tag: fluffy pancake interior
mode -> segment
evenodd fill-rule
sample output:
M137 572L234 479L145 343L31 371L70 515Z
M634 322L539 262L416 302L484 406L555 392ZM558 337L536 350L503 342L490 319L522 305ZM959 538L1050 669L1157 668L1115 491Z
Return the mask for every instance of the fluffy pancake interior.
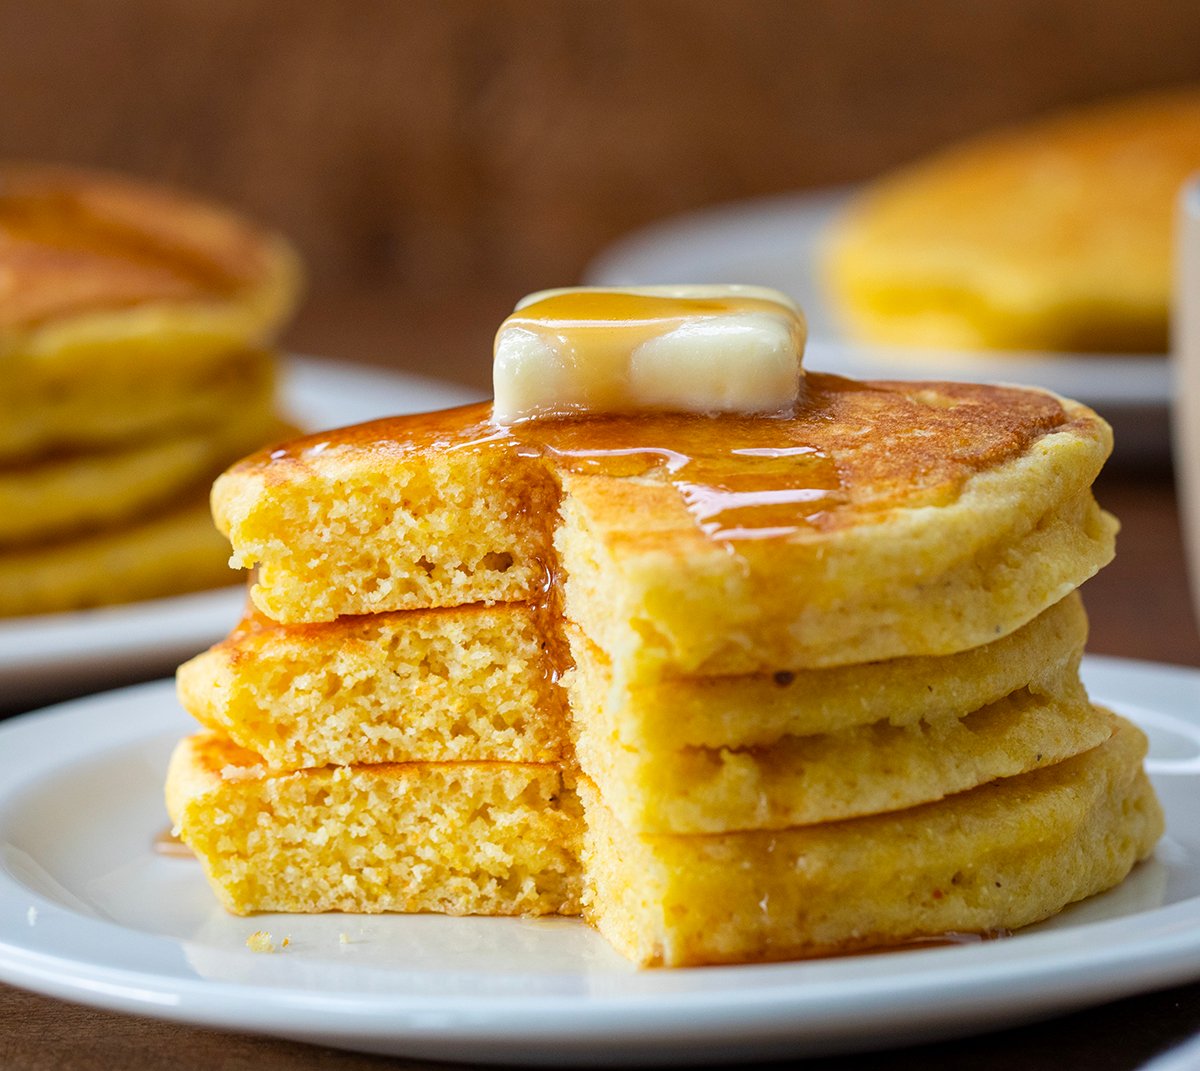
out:
M328 767L269 776L258 757L210 733L181 741L172 758L167 781L168 810L183 840L196 852L225 906L233 912L276 911L437 912L451 914L578 914L581 819L577 798L556 765L494 763L418 763Z
M512 762L540 762L559 758L566 742L559 699L545 658L543 632L533 608L521 603L351 617L324 624L283 627L255 614L228 639L179 668L177 679L182 705L200 721L260 755L271 769L370 762L494 760Z
M486 602L530 601L545 589L549 527L553 522L557 492L540 468L515 463L504 450L461 451L417 450L406 462L394 463L407 453L403 445L385 441L378 451L317 439L300 449L242 464L219 478L213 488L214 516L233 544L235 566L259 565L252 598L266 615L282 622L325 622L339 616Z

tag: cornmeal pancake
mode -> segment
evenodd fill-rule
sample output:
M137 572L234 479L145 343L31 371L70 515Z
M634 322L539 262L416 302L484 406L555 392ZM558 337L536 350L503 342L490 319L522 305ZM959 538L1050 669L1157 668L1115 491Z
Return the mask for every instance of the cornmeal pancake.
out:
M578 861L582 817L574 790L556 765L497 763L424 763L329 767L271 776L258 757L210 733L183 740L171 758L166 789L168 811L182 839L197 855L225 907L238 914L260 911L388 911L504 915L578 914L581 883Z
M280 626L260 615L250 615L229 638L178 668L179 701L199 722L258 754L272 771L337 764L415 761L467 761L544 762L560 758L566 745L564 711L544 654L544 631L533 608L523 603L349 617L318 625Z
M1171 281L1173 216L1178 189L1200 166L1200 90L1194 88L1084 108L975 138L885 177L869 187L832 231L826 262L828 281L852 332L870 341L962 349L984 347L1036 350L1166 352Z
M0 546L42 541L111 526L143 516L184 493L196 491L231 461L285 433L285 426L275 415L273 385L266 379L259 390L239 400L212 426L97 452L57 455L40 461L0 467Z
M478 435L480 448L447 449L437 420L419 414L308 437L247 459L218 478L211 491L214 520L233 543L233 564L257 567L258 582L251 589L252 600L265 615L285 623L328 622L339 616L495 602L536 602L544 591L558 489L542 465L515 456L504 436L486 423L486 405L450 411L467 444Z
M228 546L213 529L203 499L172 507L132 525L44 545L0 551L0 617L73 610L191 591L237 582L239 576L228 568Z
M614 820L588 781L579 783L586 809L584 912L616 946L639 963L667 966L827 954L952 933L991 932L1026 925L1120 881L1162 833L1162 816L1141 768L1145 739L1120 719L1108 742L1066 762L909 810L800 829L701 836L637 836ZM168 809L183 840L196 852L221 900L230 911L435 911L454 914L574 914L579 909L580 809L574 793L555 766L485 763L396 764L324 768L270 776L256 756L208 733L180 743L167 776Z
M620 675L754 673L962 651L1009 633L1067 595L1112 557L1115 523L1095 505L1089 488L1112 444L1107 425L1088 409L1038 391L973 385L865 383L811 374L803 403L786 419L651 416L538 421L505 430L488 423L486 406L380 422L308 439L246 461L217 480L213 514L234 545L234 565L260 567L252 597L264 614L285 622L332 620L335 616L467 603L538 600L557 558L565 569L566 614L606 651Z
M153 344L144 352L121 350L90 363L85 370L68 368L55 375L43 368L37 376L20 376L18 365L39 363L35 358L0 358L12 376L0 379L0 404L11 417L0 424L0 463L21 464L61 452L113 448L168 434L204 429L222 421L229 412L275 388L276 358L266 351L241 349L191 363L178 348L168 355Z
M253 376L254 359L244 352L268 343L296 301L299 273L296 257L282 239L210 204L151 185L109 175L63 168L9 166L0 169L0 411L20 415L0 428L0 459L28 456L63 445L125 441L151 430L163 429L203 408L207 416L223 384Z
M666 677L631 685L616 681L606 654L573 625L566 628L575 664L561 678L570 696L576 730L633 751L649 762L686 748L759 747L789 736L804 736L881 723L897 726L963 716L1027 686L1042 687L1078 663L1087 635L1087 621L1079 594L1073 593L1023 627L988 644L948 656L905 658L848 666L790 672L716 677Z
M584 914L615 947L641 965L678 966L791 958L841 953L949 934L992 933L1031 924L1121 881L1135 863L1150 853L1164 826L1161 812L1141 765L1146 743L1138 729L1116 718L1116 730L1106 743L1065 762L910 810L791 830L686 837L634 835L615 820L586 780L578 785L586 811Z
M631 832L688 834L789 828L901 810L1062 761L1102 743L1112 733L1108 715L1091 707L1078 676L1078 664L1073 664L1056 680L1023 689L965 715L894 726L884 722L810 736L788 736L758 748L694 748L648 757L621 743L582 732L576 745L580 767L596 785L608 809ZM586 714L576 712L576 722L586 722Z
M698 487L683 479L650 481L574 472L563 475L562 523L556 537L568 615L608 654L617 677L632 681L664 674L729 674L842 665L916 655L944 655L977 646L1013 630L1067 595L1112 558L1116 523L1097 506L1089 488L1112 445L1108 426L1088 409L1035 391L945 384L866 384L809 374L809 405L784 443L766 420L753 425L761 444L744 448L753 464L749 487L766 486L763 506L717 463ZM797 483L835 484L825 495L799 486L793 500L774 505L770 476L760 484L758 451L814 451L821 472L809 480L801 469ZM786 497L794 456L779 458ZM719 433L738 452L734 428Z

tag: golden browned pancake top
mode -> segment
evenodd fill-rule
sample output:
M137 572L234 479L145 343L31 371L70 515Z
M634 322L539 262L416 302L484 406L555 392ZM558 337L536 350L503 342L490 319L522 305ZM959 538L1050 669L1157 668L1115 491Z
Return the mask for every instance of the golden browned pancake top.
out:
M0 167L0 330L33 327L62 317L125 308L145 302L226 301L270 282L278 269L278 240L231 213L164 188L96 172L29 165Z
M711 537L725 541L783 536L801 527L833 530L862 519L863 512L943 503L952 499L968 477L1023 455L1034 441L1050 432L1090 428L1097 420L1087 409L1066 409L1057 397L1041 392L986 385L938 383L856 382L822 374L809 374L804 398L790 415L779 418L656 414L539 420L508 427L492 425L487 402L436 413L392 418L299 439L280 449L251 456L233 471L260 471L268 482L289 480L305 467L321 468L348 452L377 459L381 465L398 466L417 456L461 451L508 452L514 466L542 458L559 471L668 482L678 490L693 517Z

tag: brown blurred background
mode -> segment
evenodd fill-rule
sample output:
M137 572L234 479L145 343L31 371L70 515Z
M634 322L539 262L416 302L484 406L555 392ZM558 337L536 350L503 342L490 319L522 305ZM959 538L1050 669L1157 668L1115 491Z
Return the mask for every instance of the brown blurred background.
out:
M311 277L310 297L289 341L298 350L423 370L482 387L489 381L491 333L517 297L535 288L574 282L589 259L620 234L660 217L720 201L859 180L970 131L1065 104L1200 78L1196 0L931 0L889 3L860 0L606 0L447 0L289 0L57 0L47 3L0 2L0 155L106 166L173 182L237 205L292 235L306 257Z
M0 0L0 156L106 166L176 183L235 205L290 234L308 260L310 297L288 341L298 351L370 361L487 387L492 333L518 297L536 288L573 282L596 253L622 233L662 217L717 202L860 180L966 133L1068 104L1200 78L1200 13L1194 0L278 0ZM1099 497L1124 520L1119 559L1087 586L1093 651L1200 665L1200 641L1189 606L1171 474L1105 475ZM361 1067L371 1060L73 1008L0 986L0 1065L95 1068L125 1063L161 1069L210 1065ZM1130 1067L1197 1026L1195 986L1047 1025L932 1050L946 1065ZM889 1062L924 1067L931 1058L924 1048Z

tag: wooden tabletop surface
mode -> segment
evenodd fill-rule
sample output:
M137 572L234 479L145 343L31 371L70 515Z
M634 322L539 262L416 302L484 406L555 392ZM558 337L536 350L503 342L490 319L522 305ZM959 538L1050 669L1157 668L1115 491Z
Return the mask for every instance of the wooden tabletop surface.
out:
M80 1007L0 984L0 1068L66 1071L129 1067L177 1071L212 1067L268 1069L310 1067L342 1071L387 1065L388 1060L264 1038L228 1034ZM1169 472L1157 467L1125 469L1118 466L1105 473L1099 485L1100 498L1123 522L1117 561L1084 588L1092 623L1091 652L1200 666L1200 642L1187 593L1175 495ZM888 1053L886 1059L892 1071L936 1067L968 1067L981 1069L1046 1068L1132 1069L1160 1050L1200 1030L1200 983L1137 997L1029 1027ZM414 352L400 354L391 364L428 373L429 365L421 354L456 352L465 339L474 347L485 330L483 312L440 335L432 326ZM815 1060L810 1066L843 1069L878 1067L880 1055ZM480 363L466 359L444 365L462 382L481 387ZM323 340L301 336L299 343L316 350ZM370 338L358 338L358 349L370 349Z

